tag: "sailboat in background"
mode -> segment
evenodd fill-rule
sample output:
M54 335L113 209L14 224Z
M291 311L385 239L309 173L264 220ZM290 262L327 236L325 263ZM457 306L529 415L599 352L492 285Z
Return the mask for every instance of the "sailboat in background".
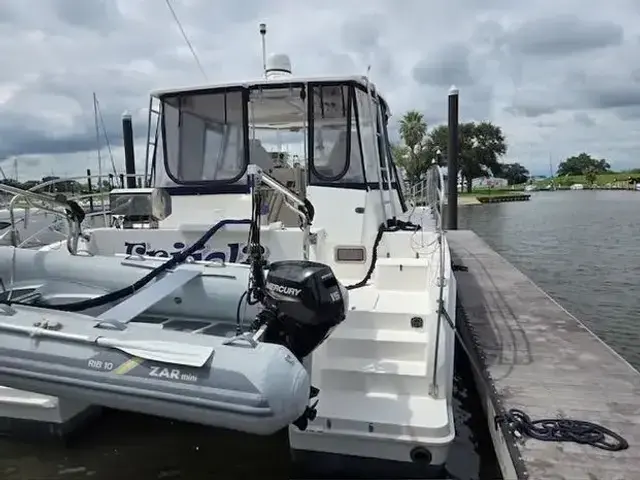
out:
M557 188L553 171L553 166L551 153L549 153L549 175L550 183L545 186L544 190L550 191L554 191L558 189Z

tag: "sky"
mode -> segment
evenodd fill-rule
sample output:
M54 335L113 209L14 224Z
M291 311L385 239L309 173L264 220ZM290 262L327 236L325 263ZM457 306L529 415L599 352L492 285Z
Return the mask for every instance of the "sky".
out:
M370 64L370 76L388 100L393 114L392 125L409 109L421 110L430 127L446 121L448 90L453 83L460 89L460 121L491 121L504 129L509 149L504 161L523 163L533 174L548 174L550 159L554 166L568 156L584 152L609 161L614 169L640 167L640 0L597 2L590 0L483 0L428 1L424 0L324 0L320 2L293 0L170 0L206 72L206 81L163 0L3 0L0 6L0 165L8 176L23 180L54 174L61 176L82 175L87 167L97 174L97 143L92 96L96 94L117 169L123 170L121 115L126 110L133 114L138 165L143 165L148 99L150 90L260 77L262 64L258 23L268 23L267 51L289 54L297 76L364 74ZM103 173L112 170L103 131L100 138Z

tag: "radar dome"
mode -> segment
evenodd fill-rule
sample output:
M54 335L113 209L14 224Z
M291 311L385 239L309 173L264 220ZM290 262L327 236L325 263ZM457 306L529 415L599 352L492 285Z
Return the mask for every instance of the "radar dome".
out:
M291 62L289 56L285 54L272 54L268 59L266 63L266 71L265 71L267 79L273 79L292 76L292 71Z

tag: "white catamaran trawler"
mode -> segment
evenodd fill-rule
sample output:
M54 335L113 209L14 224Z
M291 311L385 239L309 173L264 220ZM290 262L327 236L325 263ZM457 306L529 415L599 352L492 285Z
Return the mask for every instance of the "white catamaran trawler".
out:
M453 438L452 391L456 289L447 242L441 227L442 192L437 184L435 200L424 207L407 208L391 153L387 129L390 108L367 77L295 78L286 55L272 56L265 80L156 92L151 97L145 188L112 190L109 207L117 226L81 232L73 227L66 246L56 243L38 251L0 247L0 273L6 292L3 299L10 304L0 312L0 384L64 398L263 434L290 425L290 446L298 460L321 458L323 466L373 465L378 473L388 465L396 475L404 467L419 474L443 465ZM58 197L57 202L73 226L81 222L82 212ZM15 191L35 202L46 202L47 196ZM429 182L441 180L438 168L429 171Z

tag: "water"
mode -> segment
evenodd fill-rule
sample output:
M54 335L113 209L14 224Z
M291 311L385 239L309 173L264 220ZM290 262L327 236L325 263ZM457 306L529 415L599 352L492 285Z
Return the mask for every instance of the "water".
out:
M143 480L164 479L169 480L186 479L190 480L267 478L272 479L292 479L286 431L270 437L256 437L233 432L224 432L201 426L124 412L107 411L102 417L88 426L86 430L75 435L67 445L21 442L5 439L0 441L0 479L5 480L73 480L88 479L97 480L130 479ZM453 480L469 480L479 478L500 479L486 424L468 365L461 356L456 363L454 410L457 437L451 449L447 478Z
M640 278L640 192L572 191L568 192L535 192L530 201L465 207L460 208L460 228L470 228L477 232L493 247L518 267L630 361L640 368L640 345L637 341L640 325L634 316L640 309L640 297L636 289ZM253 437L140 415L110 411L67 445L47 445L0 440L0 476L3 480L148 479L280 478L291 479L286 433L267 438ZM459 355L454 382L454 411L458 436L452 447L447 469L450 480L499 479L495 459L468 363Z
M628 191L582 191L534 192L530 201L464 207L459 210L459 228L474 230L497 251L522 271L636 367L640 368L639 320L640 300L638 289L640 282L640 192Z

